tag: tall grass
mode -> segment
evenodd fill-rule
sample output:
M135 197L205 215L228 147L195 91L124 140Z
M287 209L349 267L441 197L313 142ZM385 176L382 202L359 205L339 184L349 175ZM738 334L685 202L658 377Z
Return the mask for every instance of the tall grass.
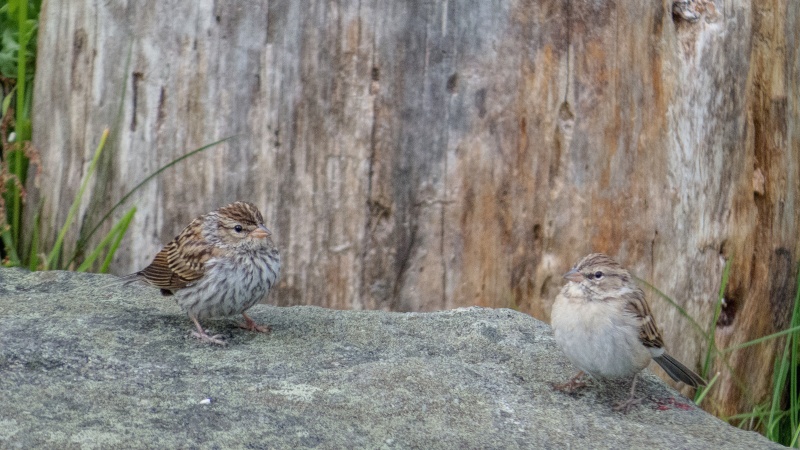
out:
M773 388L770 398L765 402L754 407L751 411L722 418L736 426L760 431L772 441L791 447L797 447L800 442L800 390L798 386L798 372L800 368L800 295L800 266L798 266L796 294L794 300L792 316L787 329L723 349L719 348L715 339L717 324L724 302L724 297L730 274L730 258L726 263L723 273L712 319L706 328L701 325L673 300L659 290L643 280L638 280L644 284L669 303L703 336L707 346L700 374L707 379L714 364L719 361L732 373L734 380L739 378L728 361L731 354L746 348L759 345L780 338L785 338L782 354L776 359L773 372ZM697 391L694 401L699 404L705 399L719 377L718 373L711 378L708 386ZM740 383L740 388L746 390L744 383Z
M33 65L36 45L36 33L38 29L38 17L41 6L41 0L8 0L0 9L0 81L2 85L2 106L0 122L0 158L2 162L0 169L0 213L0 235L3 251L0 255L13 264L20 264L19 247L21 233L23 187L26 181L29 158L33 151L29 143L31 136L30 109L32 98Z
M800 344L800 267L797 274L797 283L792 315L787 329L770 335L725 349L724 354L730 353L777 338L785 338L782 354L776 359L772 375L773 381L773 389L771 397L764 403L755 407L750 412L733 415L727 419L738 426L762 430L769 439L790 447L798 447L798 438L800 434L800 392L798 388L798 370L800 370L800 356L797 351Z
M111 261L135 214L136 208L132 207L116 222L95 248L87 250L88 242L114 211L125 203L138 189L170 167L192 156L227 140L229 137L191 151L161 167L133 188L118 202L84 235L79 238L71 255L63 256L64 239L77 218L77 214L110 134L109 128L103 131L91 162L55 241L49 251L40 248L41 230L41 217L37 213L29 230L22 230L23 209L30 206L25 204L25 185L30 161L38 163L38 153L31 144L32 129L31 124L32 89L39 12L41 8L41 0L9 0L0 6L0 84L2 96L2 116L0 120L0 228L0 258L5 266L24 266L31 270L70 269L80 271L94 270L107 273ZM120 105L115 122L120 123L127 85L126 81L122 86ZM130 55L129 50L125 73L129 73ZM24 248L23 242L30 242L29 248Z
M4 265L25 266L32 270L59 268L60 256L64 238L75 217L78 208L108 137L108 129L103 133L91 164L55 243L46 258L40 256L39 242L41 225L37 216L28 236L24 235L22 225L26 183L30 161L38 159L38 154L30 142L32 136L31 113L36 42L41 0L8 0L0 9L0 80L2 84L2 106L0 122L0 230L0 256ZM87 270L106 247L111 250L104 260L108 262L126 230L136 209L132 208L78 269ZM31 242L28 250L22 247L26 238ZM100 267L107 270L107 263Z

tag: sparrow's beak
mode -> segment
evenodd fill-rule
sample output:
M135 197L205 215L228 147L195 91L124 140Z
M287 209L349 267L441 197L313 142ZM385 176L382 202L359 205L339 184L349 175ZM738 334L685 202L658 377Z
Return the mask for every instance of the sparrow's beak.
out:
M578 283L583 280L583 275L575 269L574 268L569 271L563 275L564 278L570 281Z
M256 229L250 232L250 237L254 239L261 239L270 238L272 235L271 231L264 226L260 224Z

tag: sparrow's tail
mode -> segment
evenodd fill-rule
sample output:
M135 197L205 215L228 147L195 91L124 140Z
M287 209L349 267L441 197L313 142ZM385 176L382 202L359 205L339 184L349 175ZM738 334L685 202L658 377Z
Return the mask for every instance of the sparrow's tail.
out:
M658 356L653 358L673 380L683 382L693 387L706 386L707 382L697 374L690 369L686 367L678 361L665 352Z
M137 272L121 277L119 277L115 280L101 287L104 289L117 286L126 286L133 283L140 281L144 281L143 277Z

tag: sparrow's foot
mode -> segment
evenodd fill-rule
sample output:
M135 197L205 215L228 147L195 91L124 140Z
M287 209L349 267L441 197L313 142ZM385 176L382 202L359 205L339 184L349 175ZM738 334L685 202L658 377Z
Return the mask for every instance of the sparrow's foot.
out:
M614 411L620 411L623 413L627 414L634 406L638 405L642 402L643 398L639 397L631 396L626 399L615 404L613 408Z
M643 399L642 397L635 397L635 388L637 380L637 373L633 378L632 382L629 396L626 400L616 403L613 408L616 411L620 411L627 414L631 408L641 403Z
M270 333L272 328L268 325L261 325L257 324L254 320L244 313L242 313L245 320L245 324L240 324L239 327L247 330L256 332L265 333Z
M566 382L558 384L552 384L552 388L556 390L568 393L573 393L582 388L588 385L585 381L581 380L585 374L583 371L579 371L576 375Z
M190 317L196 326L197 331L192 331L192 336L204 342L212 343L217 345L226 346L227 342L223 340L223 335L218 335L210 336L201 326L198 320L194 317Z
M201 333L197 331L192 331L192 336L204 342L215 344L222 346L226 346L227 342L223 339L223 335L218 334L211 336L207 334L205 330Z

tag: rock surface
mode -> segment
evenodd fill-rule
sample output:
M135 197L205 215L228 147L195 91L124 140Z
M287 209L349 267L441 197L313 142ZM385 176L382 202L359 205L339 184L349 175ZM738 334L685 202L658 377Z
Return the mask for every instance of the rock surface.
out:
M237 318L206 322L205 327L228 336L228 347L207 346L187 336L192 324L173 302L147 287L111 285L116 277L64 272L29 273L18 269L0 269L0 448L235 448L748 448L780 448L758 434L735 429L701 410L647 372L637 391L645 396L643 403L626 415L614 412L610 403L625 395L625 387L596 383L575 397L552 391L550 383L566 380L574 370L556 348L548 325L513 310L473 308L433 313L392 313L376 311L340 311L311 307L254 306L251 317L274 328L269 336L237 329Z

